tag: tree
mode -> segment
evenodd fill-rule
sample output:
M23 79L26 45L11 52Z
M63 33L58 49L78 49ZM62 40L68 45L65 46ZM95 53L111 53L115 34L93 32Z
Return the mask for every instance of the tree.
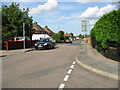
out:
M120 46L120 26L119 28L120 24L120 9L118 10L113 10L112 12L105 14L98 20L94 26L94 27L91 31L91 35L90 35L94 43L96 43L96 47L101 50L106 51L109 46L108 44L111 42L115 42L113 44L117 45L119 44Z
M59 42L57 43L62 42L63 39L64 41L64 31L58 31L60 32L56 33L53 35L52 36L53 39L57 41L55 42Z
M64 40L65 40L69 39L69 36L64 36Z
M25 24L25 35L30 37L31 36L32 22L33 21L31 16L30 18L28 15L29 10L28 8L26 9L21 10L19 7L19 4L13 3L9 6L3 5L2 6L2 33L3 41L10 39L12 37L18 36L22 36L23 34L23 21Z
M72 33L70 33L71 37L74 38L74 34Z
M64 40L64 31L59 31L58 33L58 37L60 40Z
M84 37L84 35L80 34L79 35L79 36L82 40Z
M51 36L56 42L60 42L60 38L58 38L58 33L56 33Z
M85 33L85 38L88 38L90 36L86 34Z

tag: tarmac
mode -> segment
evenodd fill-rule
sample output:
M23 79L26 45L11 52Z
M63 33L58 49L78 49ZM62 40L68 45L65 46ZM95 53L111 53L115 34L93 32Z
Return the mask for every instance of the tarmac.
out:
M85 47L83 41L80 46L80 50L75 59L76 59L76 62L82 67L98 74L111 78L115 79L120 80L120 76L118 75L120 75L119 71L120 69L119 70L120 63L116 61L114 61L105 57L98 52L93 48L92 47L90 44L86 44ZM31 51L35 50L33 49L35 48L26 48L28 49L23 49L11 50L5 51L7 50L1 50L0 53L0 57L10 56L11 55L15 55L21 53L25 53Z
M89 70L98 74L111 78L115 79L120 80L119 71L120 70L119 67L119 62L115 61L114 61L105 57L98 52L93 48L92 47L90 44L85 44L82 42L80 46L80 50L76 57L76 61L80 66Z

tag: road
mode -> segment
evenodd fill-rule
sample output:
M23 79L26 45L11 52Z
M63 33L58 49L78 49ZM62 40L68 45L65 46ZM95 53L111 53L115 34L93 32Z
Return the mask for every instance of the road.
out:
M79 51L79 47L80 43L77 41L72 44L59 44L55 49L47 50L38 50L40 51L34 50L29 52L16 54L14 55L3 57L2 62L2 71L3 69L2 76L3 74L2 80L3 78L2 84L3 82L2 87L5 88L60 88L58 87L65 88L117 88L118 86L118 81L113 79L108 78L97 74L87 70L83 68L76 63L75 62L75 57L76 55Z

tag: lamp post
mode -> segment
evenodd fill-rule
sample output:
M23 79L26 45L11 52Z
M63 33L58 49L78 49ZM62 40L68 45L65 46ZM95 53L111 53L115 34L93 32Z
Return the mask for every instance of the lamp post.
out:
M25 23L23 21L23 40L24 38L23 43L23 47L25 51Z

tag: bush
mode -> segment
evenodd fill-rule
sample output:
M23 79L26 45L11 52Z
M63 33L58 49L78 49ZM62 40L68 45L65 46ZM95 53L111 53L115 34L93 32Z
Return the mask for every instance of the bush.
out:
M119 29L120 23L120 9L118 10L114 10L111 12L103 15L95 24L90 33L90 36L92 40L92 46L98 50L96 51L99 51L105 55L109 55L107 56L111 55L109 54L110 48L111 46L117 48L118 51L120 50L120 27ZM120 56L119 57L120 53L120 52L118 52L117 55L119 58Z
M119 10L115 10L102 16L96 23L94 26L94 27L91 31L91 35L90 35L93 40L94 37L95 40L101 43L101 47L104 49L106 49L110 46L108 46L108 42L113 41L114 41L118 44L120 44L120 30L119 25L120 27L119 23L120 25L120 19L118 19L118 17L120 14L120 8Z

